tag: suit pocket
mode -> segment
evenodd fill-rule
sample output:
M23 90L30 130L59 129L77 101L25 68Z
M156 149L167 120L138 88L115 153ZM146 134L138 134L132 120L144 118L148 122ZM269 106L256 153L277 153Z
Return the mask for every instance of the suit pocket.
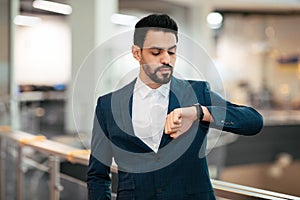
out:
M119 182L118 187L117 196L117 200L134 200L135 198L135 185L133 181L125 181L123 182Z

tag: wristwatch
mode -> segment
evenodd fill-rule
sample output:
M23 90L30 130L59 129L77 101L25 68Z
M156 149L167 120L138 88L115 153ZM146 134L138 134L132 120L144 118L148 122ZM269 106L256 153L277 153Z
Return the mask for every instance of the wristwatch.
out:
M203 121L202 120L204 116L203 110L200 104L199 103L195 103L197 104L192 105L196 107L197 113L197 118L199 121Z

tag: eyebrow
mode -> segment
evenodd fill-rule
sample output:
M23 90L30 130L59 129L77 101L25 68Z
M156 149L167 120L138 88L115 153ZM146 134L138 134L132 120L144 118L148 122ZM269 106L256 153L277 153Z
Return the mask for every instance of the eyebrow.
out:
M153 46L154 47L149 47L149 49L154 49L163 50L167 49L165 50L169 50L177 47L177 45L174 45L168 48L165 48Z

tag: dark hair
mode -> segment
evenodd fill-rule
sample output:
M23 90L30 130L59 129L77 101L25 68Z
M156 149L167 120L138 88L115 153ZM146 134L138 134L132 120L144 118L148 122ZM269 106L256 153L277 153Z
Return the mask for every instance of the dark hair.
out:
M149 30L153 30L165 32L169 32L173 33L176 37L176 41L178 41L178 27L176 23L172 18L165 14L152 14L143 18L137 22L135 26L134 37L134 44L142 48L143 46L146 35Z

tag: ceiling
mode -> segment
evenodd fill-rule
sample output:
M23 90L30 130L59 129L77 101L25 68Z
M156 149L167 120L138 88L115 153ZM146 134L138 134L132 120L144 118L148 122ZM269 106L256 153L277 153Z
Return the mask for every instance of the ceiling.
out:
M248 10L252 9L265 10L300 10L300 0L209 0L211 1L203 0L163 0L171 3L175 3L180 4L186 6L199 6L203 5L210 6L216 9L239 9Z
M195 8L204 6L213 11L218 11L222 13L233 14L248 14L271 15L300 15L300 0L150 0L119 0L119 5L121 9L139 9L154 12L167 12L179 6L187 8Z
M217 10L223 12L241 12L239 13L247 12L260 13L295 14L300 14L300 0L150 0L119 0L120 8L132 8L150 10L158 12L162 12L166 9L172 9L172 6L182 6L187 8L192 7L196 7L205 6L210 8L213 10ZM53 13L33 8L32 5L33 0L20 0L20 10L23 12L37 13L50 14L55 14ZM64 3L69 3L74 0L52 0L52 1Z

